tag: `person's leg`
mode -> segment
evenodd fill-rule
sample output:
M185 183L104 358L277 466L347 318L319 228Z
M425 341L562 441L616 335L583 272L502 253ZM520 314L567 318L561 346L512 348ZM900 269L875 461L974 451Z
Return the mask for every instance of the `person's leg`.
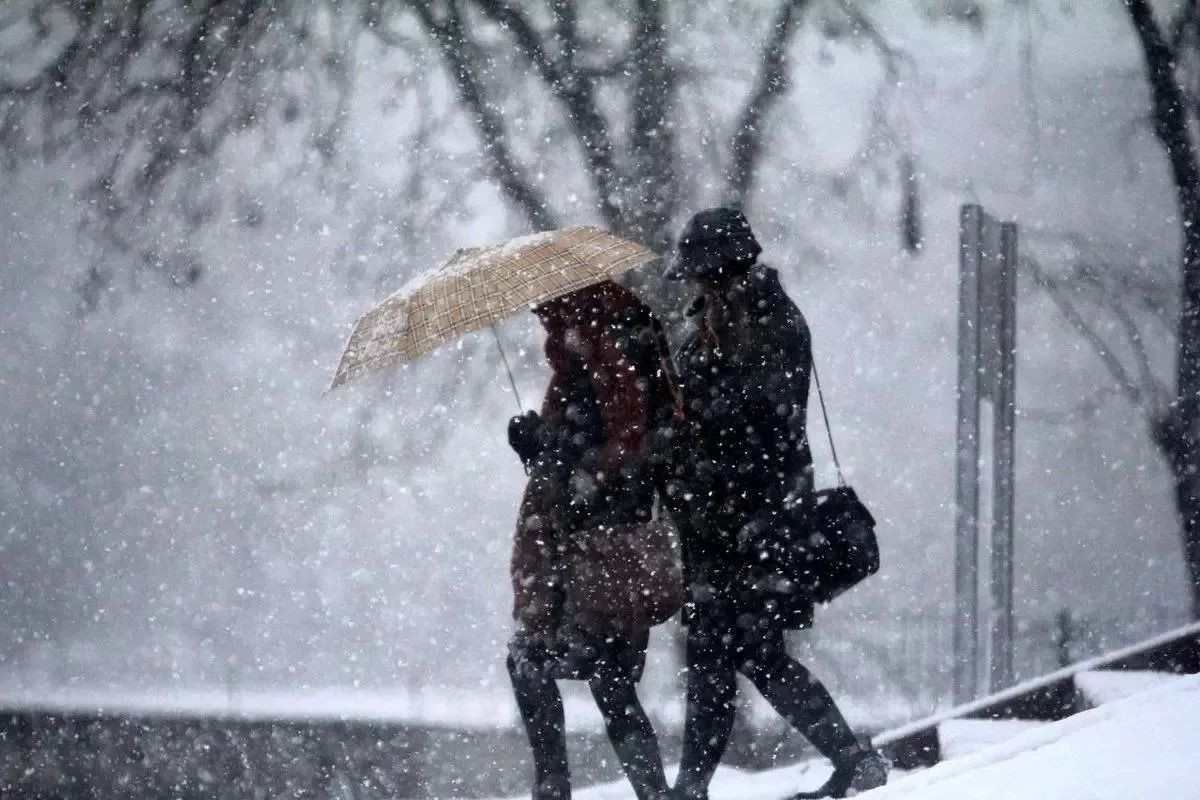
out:
M629 670L603 663L589 681L589 687L604 719L608 736L627 776L639 800L662 800L670 795L663 768L661 753L655 732L636 693L636 677Z
M687 642L687 703L682 756L676 787L677 796L683 800L706 800L708 786L728 743L736 713L735 701L737 688L734 662L729 651L729 634L715 614L709 615L698 609L689 623Z
M555 681L548 675L545 663L538 663L536 659L521 658L522 654L509 652L507 665L518 707L524 723L533 754L535 781L532 796L534 800L570 800L570 782L565 735L565 724L562 698Z
M760 640L743 651L739 668L751 681L772 707L811 742L813 746L837 766L860 756L866 749L854 734L826 687L801 664L787 654L782 630L776 628L765 632Z
M776 710L834 764L834 773L825 784L815 791L797 793L790 800L830 797L839 798L886 784L889 765L883 757L857 738L824 685L802 665L787 655L782 630L769 630L753 647L744 649L739 655L746 656L739 666Z

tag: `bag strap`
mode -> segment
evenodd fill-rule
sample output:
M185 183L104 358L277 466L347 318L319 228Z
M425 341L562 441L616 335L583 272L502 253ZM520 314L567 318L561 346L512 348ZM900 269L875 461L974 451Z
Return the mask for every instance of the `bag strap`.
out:
M814 359L811 363L813 379L817 389L819 401L831 451L837 475L838 486L843 488L846 484L835 447L830 424L815 361Z

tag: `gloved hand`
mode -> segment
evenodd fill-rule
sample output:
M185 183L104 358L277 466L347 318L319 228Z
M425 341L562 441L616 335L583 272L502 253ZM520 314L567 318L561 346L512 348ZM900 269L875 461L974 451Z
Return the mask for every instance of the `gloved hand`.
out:
M538 432L541 425L541 419L537 412L532 410L521 415L512 417L509 422L508 431L508 440L510 445L522 460L526 467L530 467L540 454L541 447L538 441Z

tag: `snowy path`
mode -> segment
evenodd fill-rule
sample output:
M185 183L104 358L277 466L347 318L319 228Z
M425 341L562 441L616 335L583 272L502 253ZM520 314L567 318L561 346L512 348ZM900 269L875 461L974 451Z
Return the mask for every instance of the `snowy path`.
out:
M1197 774L1200 747L1200 676L1188 676L1037 728L969 756L947 761L867 795L872 800L915 798L929 800L1029 800L1033 798L1060 798L1067 800L1151 800L1158 798L1200 800L1200 778Z
M807 761L802 763L776 769L757 772L751 772L723 766L718 769L710 788L710 800L777 800L802 789L814 788L821 785L830 775L831 767L825 761ZM633 800L634 796L626 781L621 780L573 791L572 796L575 800ZM673 782L678 765L672 765L668 770L668 776ZM505 800L527 800L529 794L522 794Z
M895 775L891 785L861 796L866 800L1040 800L1200 800L1200 676L1149 676L1144 673L1109 673L1096 676L1096 701L1112 700L1058 722L1008 725L1002 742L962 742L961 754L924 771ZM793 792L817 786L830 774L827 763L808 762L756 773L722 767L712 785L711 800L778 800ZM625 800L633 796L623 781L576 791L578 800Z

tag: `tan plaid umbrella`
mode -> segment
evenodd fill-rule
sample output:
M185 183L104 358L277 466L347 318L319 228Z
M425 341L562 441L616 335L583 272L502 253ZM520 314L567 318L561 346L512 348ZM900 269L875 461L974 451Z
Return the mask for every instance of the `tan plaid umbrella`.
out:
M521 237L499 245L458 250L445 265L416 278L357 320L329 388L333 389L362 374L420 356L442 344L557 297L616 276L658 258L654 252L633 242L592 227L573 227Z

